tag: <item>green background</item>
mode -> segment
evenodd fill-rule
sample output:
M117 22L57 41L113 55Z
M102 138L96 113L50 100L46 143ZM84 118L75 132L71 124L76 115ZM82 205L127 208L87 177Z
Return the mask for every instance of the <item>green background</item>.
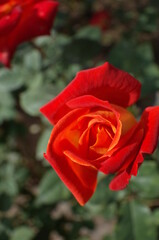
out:
M122 240L159 240L159 152L157 148L152 156L146 156L137 176L132 179L129 185L125 190L117 192L110 191L108 187L111 177L99 174L98 185L96 192L89 202L84 207L80 206L43 157L52 127L48 122L39 112L39 108L58 94L75 76L78 71L97 66L107 61L135 76L142 84L142 92L139 102L129 109L139 118L144 108L150 105L159 105L159 4L158 0L118 1L87 0L83 1L73 0L66 1L62 0L60 5L56 20L50 37L41 37L29 42L20 45L17 50L12 63L12 68L8 70L1 65L0 70L0 240ZM108 30L101 31L100 26L90 26L90 19L95 12L105 9L109 13L111 19Z

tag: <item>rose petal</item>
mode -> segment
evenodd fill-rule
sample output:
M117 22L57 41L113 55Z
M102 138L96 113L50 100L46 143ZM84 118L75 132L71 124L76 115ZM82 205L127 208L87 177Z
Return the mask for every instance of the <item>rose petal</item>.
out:
M124 172L118 174L118 175L114 177L112 181L110 182L109 187L111 190L115 191L119 190L123 190L128 184L131 177L126 171L122 171Z
M117 112L121 115L120 116L119 118L122 124L122 135L125 135L132 127L136 125L137 122L135 118L132 114L132 113L125 109L116 105L112 105L112 106L116 112Z
M103 11L95 12L91 18L90 21L90 25L97 26L103 31L104 31L110 27L111 19L111 17L108 11L104 10Z
M64 183L69 189L80 204L83 205L88 201L94 192L96 188L97 180L97 172L98 171L93 168L85 166L82 166L72 161L65 158L64 156L60 158L54 155L54 157L52 151L51 144L49 144L48 147L47 152L44 156L49 162L58 175Z
M84 107L91 108L100 107L105 108L109 110L114 111L114 110L111 105L110 105L108 101L104 101L97 98L91 95L85 95L83 96L77 97L70 100L66 103L67 106L72 109L79 108L86 108Z
M45 157L49 162L61 179L66 185L73 194L79 203L83 205L87 202L94 192L96 187L97 177L97 171L94 167L90 166L84 166L84 160L80 162L80 158L76 159L76 156L71 154L71 149L73 149L73 153L78 150L73 145L69 146L68 143L62 143L63 139L62 138L64 134L68 135L67 131L76 119L83 114L89 111L86 109L75 109L70 112L64 117L60 120L58 122L55 126L52 132L48 143L47 150ZM71 137L69 133L68 138L68 142ZM74 134L73 136L73 142L74 140ZM64 138L65 140L65 135Z
M104 101L89 95L85 95L85 96L78 97L67 102L67 107L68 105L71 109L78 108L82 108L87 107L92 108L101 107L114 113L115 117L114 117L117 123L116 129L116 133L114 138L109 147L109 151L110 150L118 143L121 133L121 123L119 119L120 115L107 101Z
M72 152L67 150L65 151L64 152L65 157L66 156L72 161L79 164L79 165L92 167L96 169L97 168L93 166L90 161L87 160L89 159L84 159L78 156Z
M7 28L8 29L2 31L7 31L7 34L0 37L0 62L2 62L5 66L9 67L10 65L10 61L15 51L17 46L21 43L25 41L28 41L35 37L43 35L48 35L57 11L57 8L59 3L54 1L49 0L45 1L41 1L37 3L33 0L32 1L28 1L30 2L24 6L22 14L20 19L18 22L18 24L14 25L14 32L13 30L9 32L8 31L9 27L9 23ZM20 2L19 4L16 8L20 7L21 6ZM10 27L10 29L13 24L12 22ZM2 24L1 27L2 29Z
M155 107L150 107L146 108L142 115L141 121L140 122L143 128L145 133L141 148L141 152L151 154L155 149L158 141L159 135L159 106Z
M127 172L131 175L132 175L136 176L138 172L138 169L143 161L144 161L144 158L142 154L140 152L137 157L136 158L136 159L128 169Z
M135 149L136 151L137 144L135 143L130 145L129 145L121 149L121 150L114 154L115 155L111 157L104 161L99 169L101 171L106 174L113 174L119 172L123 168L123 164L125 169L126 169L128 165L132 162L134 154L136 159ZM133 152L133 157L132 155Z
M10 15L4 16L4 17L0 19L0 33L4 35L3 36L13 29L19 21L22 11L23 10L19 7L18 7L14 8L14 9Z
M40 2L35 5L32 4L23 14L23 19L22 17L21 21L12 35L12 38L13 44L18 44L24 41L27 41L35 37L42 35L48 35L50 31L49 31L51 27L57 11L58 3L53 1L42 1L44 2Z
M108 102L119 105L125 107L129 106L138 100L140 94L141 84L133 77L127 73L116 68L107 62L99 67L79 72L75 78L57 97L41 108L41 112L51 121L49 122L55 123L64 115L70 110L66 107L66 103L70 100L83 95L92 95L102 100L110 101Z
M80 116L83 114L87 113L89 111L86 109L75 109L70 112L57 123L53 129L50 138L49 142L50 141L54 147L56 153L57 153L61 156L66 149L69 150L75 149L73 150L76 151L77 151L76 146L76 141L78 141L79 139L76 140L75 137L74 132L77 133L75 132L79 129L72 129L74 122L76 126L76 124L75 120ZM70 131L72 130L73 132ZM78 150L79 152L79 149Z
M110 187L113 190L119 190L124 189L124 185L126 187L128 183L128 178L121 177L124 175L118 174L122 172L122 173L126 171L126 175L129 175L129 180L131 177L131 175L136 175L138 170L138 166L140 165L143 160L143 158L139 151L140 151L140 147L143 139L144 133L142 127L141 129L136 128L136 132L132 135L132 133L130 134L131 138L127 141L127 145L129 143L130 144L122 147L122 148L115 152L113 154L110 158L106 158L104 162L102 163L101 161L101 165L98 169L106 174L118 173L116 178L112 180L113 187L111 184ZM115 182L118 180L118 176L120 176L119 179L119 183Z
M136 176L138 171L138 169L144 160L144 158L142 154L145 153L152 154L155 149L158 141L159 133L159 107L150 107L146 108L142 115L141 119L136 130L136 132L143 131L143 138L141 146L140 146L139 142L139 138L136 136L137 141L138 139L138 144L140 148L138 152L139 152L137 156L135 161L128 167L127 172L128 174ZM133 136L130 138L132 139L135 137Z

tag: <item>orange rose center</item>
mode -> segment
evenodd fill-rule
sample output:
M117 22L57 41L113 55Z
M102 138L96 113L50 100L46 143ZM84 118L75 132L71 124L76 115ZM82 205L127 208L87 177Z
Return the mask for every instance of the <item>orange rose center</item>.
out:
M54 150L57 154L62 156L63 154L68 155L68 152L80 157L81 158L86 159L91 161L99 158L104 155L108 157L117 145L122 136L126 134L136 123L134 116L130 112L123 108L112 104L114 111L109 110L105 109L98 109L96 110L86 109L84 113L75 117L72 112L71 121L67 121L67 126L65 126L63 130L58 133L53 142L52 146Z
M133 127L136 123L134 116L130 112L123 108L112 104L114 111L109 110L105 109L86 109L82 115L79 113L78 117L74 117L74 115L72 112L71 121L67 121L67 126L65 126L63 130L58 133L53 142L53 148L56 153L61 156L68 151L80 157L91 161L96 159L104 155L108 157L117 145L122 136L126 134L132 126Z
M86 153L87 151L87 157L91 159L98 155L102 155L106 153L108 151L112 149L117 143L120 137L121 133L121 124L119 120L117 123L116 117L114 113L110 111L95 111L97 112L92 112L83 116L78 119L78 127L81 132L81 134L79 140L79 144L82 148L87 146Z

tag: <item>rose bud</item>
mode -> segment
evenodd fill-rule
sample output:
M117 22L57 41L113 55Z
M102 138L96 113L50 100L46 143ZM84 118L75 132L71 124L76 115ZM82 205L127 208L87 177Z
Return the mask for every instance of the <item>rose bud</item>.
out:
M9 68L11 59L18 45L23 42L28 41L35 37L43 35L48 35L52 26L57 10L58 2L50 0L23 0L25 1L19 0L2 0L0 4L0 62Z
M131 112L126 109L138 100L140 94L141 84L132 76L125 72L114 67L110 63L106 63L99 67L79 72L75 78L57 97L41 108L41 112L45 115L54 126L48 144L46 154L43 155L48 161L61 179L72 193L80 204L83 205L88 201L96 189L97 179L97 173L102 172L105 174L114 174L114 177L110 183L109 188L112 190L123 190L127 185L132 175L136 177L139 167L144 160L143 155L145 153L151 154L154 150L157 144L159 133L159 106L146 108L143 113L140 120L138 122Z
M111 22L111 18L109 13L107 12L109 11L104 10L103 11L95 12L92 16L89 22L90 24L90 25L99 27L102 31L104 31L108 29L109 29Z

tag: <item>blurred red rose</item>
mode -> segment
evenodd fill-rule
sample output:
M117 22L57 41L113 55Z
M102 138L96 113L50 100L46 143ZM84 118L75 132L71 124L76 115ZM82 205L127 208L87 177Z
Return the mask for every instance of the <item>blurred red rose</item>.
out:
M54 19L57 11L58 2L50 0L23 0L25 1L19 0L1 0L0 7L0 62L7 66L10 66L10 61L16 49L17 45L25 41L27 41L33 38L41 35L45 35L49 34Z
M51 134L45 157L81 205L83 205L87 202L94 192L97 184L97 173L100 171L106 174L116 174L109 186L111 190L120 190L126 187L132 175L136 176L140 165L143 161L143 153L151 154L154 150L157 143L159 132L159 107L150 107L146 108L141 117L141 119L138 123L134 117L126 108L138 100L140 93L141 84L135 78L123 71L119 70L108 63L96 68L79 72L73 81L53 100L41 108L41 112L48 118L51 123L55 125Z
M97 26L103 31L107 30L110 26L111 20L110 13L109 15L108 11L104 10L102 11L100 11L93 14L90 20L90 24L94 26Z

